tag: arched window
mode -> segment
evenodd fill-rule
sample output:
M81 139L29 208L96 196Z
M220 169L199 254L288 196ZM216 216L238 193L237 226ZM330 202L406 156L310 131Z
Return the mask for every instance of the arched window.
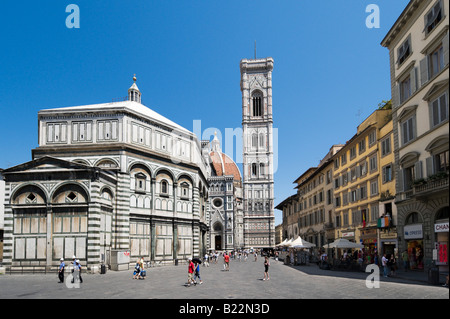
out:
M168 194L168 182L166 180L162 180L161 183L161 193L166 194Z
M261 92L254 92L252 96L252 111L253 111L252 115L255 116L263 116L263 111L262 100L263 98Z
M252 176L257 176L258 168L257 164L256 163L252 163L251 170Z
M264 143L265 144L264 138L264 134L262 133L260 134L259 135L259 146L260 148L264 148L265 147Z
M252 133L252 148L257 148L258 144L258 136L255 132L253 135Z
M406 225L411 224L415 224L421 222L421 220L419 214L416 212L412 212L414 213L409 214L407 218L405 223Z

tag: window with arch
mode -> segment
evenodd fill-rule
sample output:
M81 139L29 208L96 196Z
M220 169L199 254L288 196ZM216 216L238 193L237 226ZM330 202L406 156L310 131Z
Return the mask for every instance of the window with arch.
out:
M251 168L251 173L253 177L256 177L258 173L258 165L256 163L252 163Z
M145 192L146 190L146 175L142 173L137 173L135 176L135 190L139 192Z
M168 195L168 182L166 180L162 180L161 183L161 193L164 194Z
M412 212L414 213L409 214L406 219L405 224L405 225L414 224L420 223L421 221L419 214L416 212Z
M251 142L252 148L257 148L258 144L258 135L255 133L253 133L252 136L252 144Z
M263 116L263 107L262 102L263 98L262 93L257 91L258 92L253 93L252 98L252 115L255 116Z

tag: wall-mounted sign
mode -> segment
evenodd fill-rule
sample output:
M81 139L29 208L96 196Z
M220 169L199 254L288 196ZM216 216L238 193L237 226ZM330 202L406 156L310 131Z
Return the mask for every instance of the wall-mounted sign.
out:
M354 237L355 235L355 233L353 232L342 232L342 238L350 237Z
M434 225L434 231L437 232L449 232L449 222L445 222L443 223L439 223Z
M423 238L423 233L422 224L413 224L415 225L410 225L404 226L404 238L407 239L419 239Z

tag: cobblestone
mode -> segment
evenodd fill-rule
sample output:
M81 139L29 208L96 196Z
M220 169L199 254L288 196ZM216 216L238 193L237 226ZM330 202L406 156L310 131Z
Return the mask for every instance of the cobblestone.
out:
M109 271L105 274L83 274L83 282L80 288L69 289L65 284L58 284L57 274L48 274L0 275L0 299L82 299L86 298L107 299L154 299L185 299L189 300L212 299L377 299L383 298L408 299L449 299L449 290L439 285L434 286L427 283L425 274L415 275L398 274L397 278L380 278L380 288L366 288L366 279L369 273L355 272L340 272L320 269L316 265L300 266L290 266L271 260L270 281L263 281L263 260L254 261L250 259L246 262L230 261L230 271L224 271L222 261L207 267L201 267L201 277L204 284L189 287L185 286L187 279L187 265L153 267L147 270L147 278L143 280L132 280L132 270L119 272Z

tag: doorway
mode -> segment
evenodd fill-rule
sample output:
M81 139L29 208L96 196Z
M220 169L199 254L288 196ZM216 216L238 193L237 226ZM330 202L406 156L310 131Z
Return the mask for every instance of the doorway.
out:
M222 248L222 236L220 235L216 235L215 238L215 250L221 250Z

